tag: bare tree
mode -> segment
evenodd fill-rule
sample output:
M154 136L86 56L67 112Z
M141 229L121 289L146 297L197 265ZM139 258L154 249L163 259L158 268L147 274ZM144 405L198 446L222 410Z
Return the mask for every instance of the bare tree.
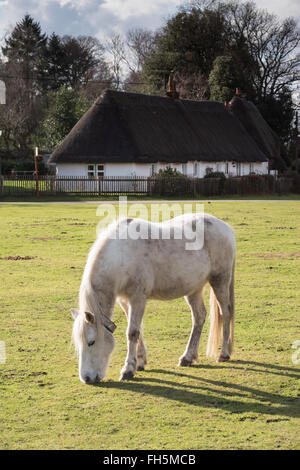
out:
M129 86L140 85L142 68L146 58L154 49L157 41L157 34L149 30L138 28L136 29L128 30L126 37L123 37L118 34L114 35L106 44L106 50L108 54L110 68L114 78L114 84L117 89L121 88L122 82L127 90Z
M127 32L126 42L128 51L126 62L128 66L130 71L137 73L141 72L144 63L146 58L155 49L157 38L157 34L152 31L140 28L132 29Z
M206 78L203 74L199 73L188 74L180 73L176 73L174 77L176 82L176 87L181 99L187 99L199 101L200 100L205 100L209 98L209 87L208 82Z
M124 74L124 63L126 63L126 45L124 39L118 34L114 34L106 43L105 48L108 55L108 62L113 78L113 84L116 89L120 89L121 87Z
M91 104L108 88L113 86L114 79L109 68L108 64L104 61L100 61L98 65L93 69L89 73L86 77L86 83L80 87L78 91L80 96L89 103Z
M232 35L234 40L244 39L247 45L250 54L256 64L256 69L251 78L258 97L264 98L267 94L276 95L283 90L286 86L290 86L300 79L300 56L297 50L300 43L300 33L296 21L292 18L288 18L281 22L275 15L271 14L264 10L259 10L253 2L240 3L233 1L227 5L227 13L232 26Z
M30 81L22 78L23 70L20 64L10 63L8 67L6 63L5 71L2 75L4 83L6 84L6 103L0 106L0 128L2 131L2 138L7 152L12 147L19 150L28 150L31 145L31 137L38 124L42 114L42 104L41 97L35 94L33 85Z

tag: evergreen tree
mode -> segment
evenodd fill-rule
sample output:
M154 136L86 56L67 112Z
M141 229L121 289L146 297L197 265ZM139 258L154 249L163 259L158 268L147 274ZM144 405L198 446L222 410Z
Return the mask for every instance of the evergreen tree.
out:
M71 130L77 122L87 110L89 106L83 99L79 97L75 90L67 88L65 85L56 90L48 93L48 97L49 105L47 113L41 127L40 134L40 144L51 152L56 146L58 146L64 138Z
M235 92L236 87L240 87L240 81L234 61L232 57L228 56L220 56L215 59L211 72L209 76L210 94L210 99L223 102L228 101L232 98Z
M65 61L65 55L60 37L54 33L48 39L46 47L44 50L43 56L40 65L40 74L42 78L41 86L43 90L54 90L60 88L65 82L65 75L64 71Z
M157 45L153 53L146 58L143 70L143 77L154 90L164 88L166 78L171 72L175 72L185 75L200 74L207 79L209 75L215 57L224 53L226 42L226 25L222 14L217 11L192 9L188 11L183 10L168 21L157 41Z
M2 53L8 60L8 62L12 62L20 65L23 73L23 79L31 79L39 73L41 60L44 54L47 39L45 34L42 34L40 24L33 19L30 15L26 14L22 20L16 25L9 37L5 39L5 44L2 48Z

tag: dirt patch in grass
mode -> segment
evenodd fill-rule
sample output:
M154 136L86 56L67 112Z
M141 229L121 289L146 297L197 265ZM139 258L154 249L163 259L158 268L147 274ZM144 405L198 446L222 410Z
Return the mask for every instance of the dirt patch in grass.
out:
M43 371L39 372L40 371L35 372L35 371L30 372L28 371L20 370L12 369L14 370L9 370L4 373L0 373L0 379L4 379L9 380L7 379L16 380L22 380L27 377L36 377L43 376L47 375L47 372Z
M279 226L277 227L272 227L272 229L277 230L293 230L297 227L295 227Z
M291 259L300 258L300 252L294 252L292 253L253 253L252 255L253 257L257 257L265 259Z
M37 258L36 256L23 256L15 255L17 256L13 256L1 257L0 259L3 260L12 260L17 261L22 260L20 261L27 260L31 260Z
M59 240L62 238L56 237L32 237L34 238L30 238L30 240L45 240L43 241L52 240Z
M73 226L84 226L89 224L83 223L78 223L74 222L76 223L70 223L66 225Z

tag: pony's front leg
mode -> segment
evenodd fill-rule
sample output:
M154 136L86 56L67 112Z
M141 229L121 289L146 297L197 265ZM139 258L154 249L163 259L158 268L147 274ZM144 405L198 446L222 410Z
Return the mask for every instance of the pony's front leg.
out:
M144 370L147 363L147 352L143 337L143 325L141 322L141 325L139 339L137 347L137 371L141 371ZM128 319L129 315L130 306L126 299L122 298L118 298L118 302L125 314L127 319Z
M146 298L143 294L142 296L136 296L130 300L130 305L128 318L127 337L127 354L124 366L121 371L120 380L128 380L134 377L137 367L137 345L140 337L142 320L145 308L146 302Z

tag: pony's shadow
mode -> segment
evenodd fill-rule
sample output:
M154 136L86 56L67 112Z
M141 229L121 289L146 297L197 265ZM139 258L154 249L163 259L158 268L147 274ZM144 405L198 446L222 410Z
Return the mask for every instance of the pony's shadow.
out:
M192 375L192 370L207 369L218 369L224 367L216 365L196 365L179 372L157 369L151 369L144 372L142 378L137 374L133 380L123 382L105 381L95 385L102 388L116 389L150 395L204 408L212 407L227 410L233 413L245 413L250 412L273 415L279 415L287 418L294 417L300 417L300 399L294 396L285 396L256 388L225 381L208 379ZM232 361L229 366L233 369L268 373L300 379L300 372L292 368L281 367L276 365L249 361ZM164 378L150 377L150 374L161 374L171 376L171 381ZM186 379L186 383L176 381L176 377ZM144 375L149 373L149 378Z

